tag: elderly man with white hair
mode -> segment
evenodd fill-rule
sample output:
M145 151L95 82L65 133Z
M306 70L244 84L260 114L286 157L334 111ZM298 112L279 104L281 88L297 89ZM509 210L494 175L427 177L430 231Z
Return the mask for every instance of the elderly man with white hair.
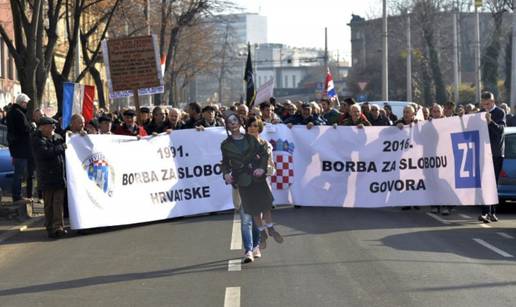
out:
M22 182L23 178L27 178L27 171L29 159L32 159L32 155L30 141L30 134L33 129L31 124L26 115L27 107L28 104L31 99L27 95L22 93L16 97L16 102L9 111L6 116L7 130L7 137L9 149L14 167L14 175L12 181L11 191L14 204L15 203L26 202L31 200L22 197Z

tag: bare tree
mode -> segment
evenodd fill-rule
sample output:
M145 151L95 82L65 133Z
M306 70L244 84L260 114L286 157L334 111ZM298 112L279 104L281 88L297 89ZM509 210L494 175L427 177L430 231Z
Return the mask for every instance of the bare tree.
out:
M33 109L40 106L51 65L58 37L57 31L58 23L62 10L62 0L35 0L31 1L19 0L10 0L13 23L14 37L10 37L7 33L3 25L0 24L0 34L4 40L10 53L13 57L15 62L21 86L22 91L32 98L31 102L28 107L28 114L32 114Z
M96 87L101 107L105 106L103 87L99 72L94 65L98 58L101 47L101 42L105 37L113 16L122 0L72 0L65 0L65 12L63 17L65 26L67 41L67 51L65 55L65 60L62 66L58 68L56 56L54 55L51 68L51 73L58 101L58 110L62 110L63 96L63 85L65 81L72 80L77 83L84 78L90 72L96 83ZM77 50L77 44L78 40L81 42L84 67L81 71L77 71L72 79L71 73L76 60ZM87 19L87 22L81 22L82 19Z
M481 63L481 70L482 80L484 88L492 91L497 98L499 95L498 86L497 86L499 74L499 59L502 51L501 42L503 35L504 35L502 26L503 24L503 15L511 8L512 0L487 0L486 5L491 14L494 27L491 35L487 36L490 40L485 50L482 54Z

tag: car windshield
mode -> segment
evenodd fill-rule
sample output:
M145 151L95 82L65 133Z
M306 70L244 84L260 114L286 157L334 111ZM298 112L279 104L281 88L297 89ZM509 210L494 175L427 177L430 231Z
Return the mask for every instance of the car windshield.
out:
M505 136L505 158L508 159L516 159L516 134L509 134Z

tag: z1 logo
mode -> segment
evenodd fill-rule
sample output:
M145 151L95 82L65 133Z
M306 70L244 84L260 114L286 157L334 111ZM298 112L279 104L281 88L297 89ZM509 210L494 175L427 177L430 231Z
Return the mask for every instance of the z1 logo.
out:
M459 189L462 188L481 188L481 183L479 154L480 152L479 131L467 131L469 132L455 133L451 134L455 171L455 188Z

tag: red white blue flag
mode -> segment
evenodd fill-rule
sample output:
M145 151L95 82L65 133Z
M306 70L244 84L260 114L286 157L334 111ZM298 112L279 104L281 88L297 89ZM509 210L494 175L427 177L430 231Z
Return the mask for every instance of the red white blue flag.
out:
M325 89L326 95L328 98L332 98L337 96L336 90L334 86L334 83L333 78L329 69L328 68L325 84Z
M95 87L93 86L79 84L77 83L65 82L63 86L63 95L62 118L62 128L66 129L70 123L72 115L77 114L83 114L86 123L94 118L94 105Z

